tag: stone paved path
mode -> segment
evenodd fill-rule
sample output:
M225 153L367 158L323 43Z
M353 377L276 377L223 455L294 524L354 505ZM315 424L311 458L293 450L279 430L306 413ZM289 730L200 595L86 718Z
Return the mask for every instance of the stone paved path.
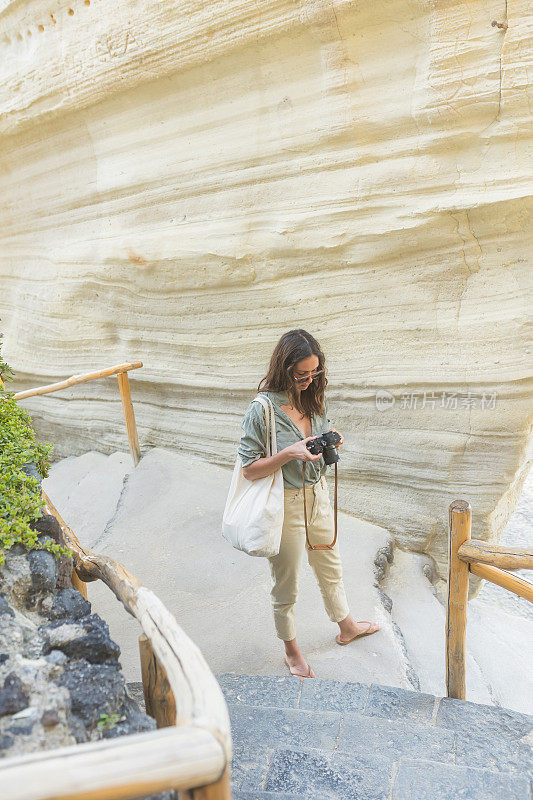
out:
M302 680L288 676L218 673L217 677L229 706L234 746L231 781L235 800L531 800L533 774L533 717L501 708L454 700L394 687L322 679ZM128 684L140 695L140 684Z

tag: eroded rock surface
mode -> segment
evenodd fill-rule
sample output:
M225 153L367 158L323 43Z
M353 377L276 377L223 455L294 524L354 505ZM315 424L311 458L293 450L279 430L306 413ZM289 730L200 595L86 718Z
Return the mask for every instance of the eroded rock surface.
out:
M528 67L532 35L527 0L477 0L353 2L349 0L202 3L164 2L156 15L146 3L101 1L53 9L40 0L31 4L4 2L0 14L0 306L6 357L17 373L15 391L126 360L141 359L145 366L131 379L141 447L166 446L227 466L234 462L240 420L280 333L297 325L314 332L329 356L331 417L346 439L340 474L342 508L391 531L400 545L432 554L444 576L449 502L459 497L471 501L475 536L497 540L517 500L531 454L531 358L528 341L531 230L531 100ZM55 442L55 458L98 449L107 454L126 447L116 381L109 379L26 401L41 437Z

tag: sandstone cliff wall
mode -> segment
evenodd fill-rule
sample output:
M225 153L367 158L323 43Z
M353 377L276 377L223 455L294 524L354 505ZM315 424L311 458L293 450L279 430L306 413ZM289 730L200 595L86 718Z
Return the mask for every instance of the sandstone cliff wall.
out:
M528 349L531 229L531 51L533 24L525 0L384 0L378 3L335 0L167 2L4 0L0 5L0 322L5 335L5 356L17 373L16 390L132 358L146 365L131 379L142 448L171 445L229 466L234 460L240 420L280 333L294 326L307 328L320 339L330 362L330 403L336 426L344 435L341 506L390 529L401 545L430 552L444 570L448 504L458 496L471 500L476 535L496 539L514 505L531 456L531 356ZM55 442L56 458L94 448L108 453L126 446L115 379L26 401L40 435Z

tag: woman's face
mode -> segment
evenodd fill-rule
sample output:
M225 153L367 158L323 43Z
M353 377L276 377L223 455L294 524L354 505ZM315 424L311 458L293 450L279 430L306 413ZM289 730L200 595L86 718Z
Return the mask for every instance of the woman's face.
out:
M296 389L299 391L304 391L311 384L313 375L318 368L319 364L319 359L317 355L312 355L296 363L293 369L293 377L295 381Z

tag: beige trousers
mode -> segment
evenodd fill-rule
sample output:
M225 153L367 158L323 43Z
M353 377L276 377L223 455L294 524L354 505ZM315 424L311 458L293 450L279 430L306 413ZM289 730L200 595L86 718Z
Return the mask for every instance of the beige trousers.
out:
M276 632L278 637L286 641L296 638L294 607L298 593L298 581L303 552L305 548L308 561L313 570L321 592L326 612L332 622L338 622L346 617L349 612L343 581L338 538L333 549L310 550L306 543L303 509L303 489L284 488L284 520L279 553L268 559L273 581L271 596ZM326 481L323 476L316 484L305 487L309 538L311 545L332 543L334 533L334 519Z

